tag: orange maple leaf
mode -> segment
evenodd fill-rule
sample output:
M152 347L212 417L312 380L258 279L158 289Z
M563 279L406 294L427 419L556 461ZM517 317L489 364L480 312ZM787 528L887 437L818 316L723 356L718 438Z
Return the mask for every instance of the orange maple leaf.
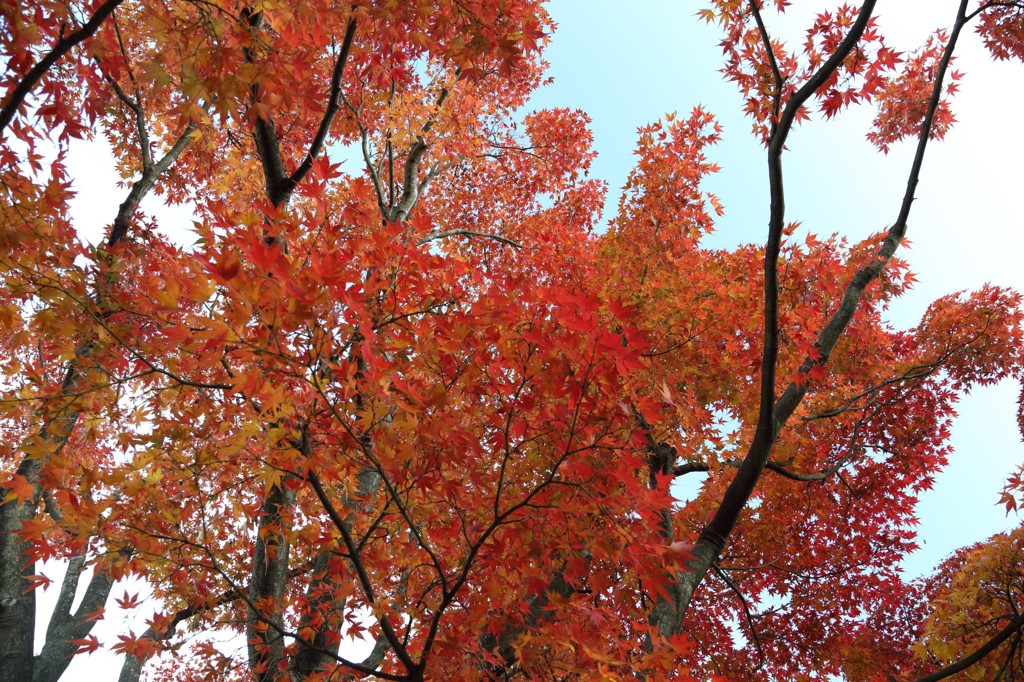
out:
M20 505L27 501L34 500L36 492L36 486L29 481L23 475L15 474L2 486L9 491L3 502L8 502L12 500L17 500Z

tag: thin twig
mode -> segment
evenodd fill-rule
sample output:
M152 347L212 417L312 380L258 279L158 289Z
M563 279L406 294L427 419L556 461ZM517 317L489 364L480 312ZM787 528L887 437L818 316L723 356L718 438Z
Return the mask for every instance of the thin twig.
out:
M433 241L455 236L460 236L477 237L489 239L511 246L517 249L524 248L521 244L503 236L463 229L451 229L453 230L436 231L428 233L420 237L417 243L420 245Z
M743 608L747 623L754 641L758 654L758 663L757 670L760 670L764 664L764 656L760 641L759 636L753 622L752 614L746 599L738 587L721 567L716 563L711 565L717 574L736 595L739 599Z

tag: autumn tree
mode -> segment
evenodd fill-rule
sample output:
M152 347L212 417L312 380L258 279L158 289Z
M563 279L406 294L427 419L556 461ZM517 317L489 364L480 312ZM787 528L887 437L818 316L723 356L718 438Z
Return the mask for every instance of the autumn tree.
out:
M1024 57L1024 8L1013 2L961 3L951 29L909 55L887 47L869 1L819 15L798 48L773 39L762 3L716 0L699 14L724 31L725 75L739 86L768 157L767 243L721 252L700 243L723 207L701 184L717 168L708 156L721 131L708 111L669 117L640 131L636 163L608 231L595 230L606 188L587 174L594 155L585 113L567 110L521 111L544 76L541 51L554 26L539 0L141 3L0 3L2 92L0 312L4 497L0 510L0 680L59 680L72 658L105 645L125 656L120 679L234 679L707 679L797 679L841 673L849 679L939 679L969 669L986 679L1020 669L1018 534L992 539L947 561L931 584L903 582L897 563L913 546L913 503L945 462L954 403L967 389L1022 374L1021 301L1017 293L990 286L936 301L916 327L901 332L885 322L885 307L914 281L898 257L927 145L951 126L952 56L964 29L973 24L996 58ZM782 158L796 123L818 112L827 119L855 103L878 108L870 142L883 149L908 136L918 144L904 200L888 230L857 243L796 234L786 210ZM65 163L73 139L109 142L126 186L103 239L88 240L69 213L76 172ZM92 631L118 580L142 581L161 606L147 630L102 643ZM68 565L43 643L33 639L41 561ZM172 226L138 208L151 192L195 210L194 226ZM672 497L674 480L705 473L699 495L685 503ZM227 634L242 644L230 652L215 644ZM368 654L355 657L347 639L365 641Z

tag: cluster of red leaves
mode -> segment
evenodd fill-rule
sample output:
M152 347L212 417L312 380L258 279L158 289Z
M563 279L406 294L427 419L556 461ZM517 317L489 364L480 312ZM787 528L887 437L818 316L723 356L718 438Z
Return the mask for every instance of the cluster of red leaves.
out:
M736 83L746 100L745 112L753 119L753 132L767 143L773 128L791 96L837 49L861 10L859 6L844 4L835 10L819 13L806 32L801 51L790 50L782 41L768 35L753 17L753 5L763 5L739 0L723 1L716 0L711 8L697 12L704 20L720 24L725 35L722 45L726 60L723 71L728 79ZM924 119L937 66L948 36L939 31L921 50L908 54L887 46L876 19L872 17L857 46L813 96L821 112L827 119L858 103L878 103L879 111L868 139L884 152L894 143L918 134ZM954 120L949 103L961 74L952 72L930 134L940 140ZM987 29L984 23L978 30L988 31L1002 41L1012 42L1012 31ZM1004 23L1017 20L1021 14L1011 9L1003 18ZM1001 14L985 14L986 21L998 21ZM801 108L796 120L805 120L809 114ZM789 3L774 3L781 13ZM987 39L994 52L998 54L993 38ZM772 47L770 57L766 46L769 40Z
M994 58L1002 60L1024 58L1024 8L1019 3L1009 2L981 2L985 10L979 17L977 30L984 43Z
M874 122L874 128L867 138L882 151L887 151L893 143L918 135L928 109L934 78L949 36L941 31L931 37L919 51L905 57L905 65L899 74L880 85L879 110ZM946 97L940 100L930 135L937 139L942 139L955 120L950 107L949 97L957 91L957 81L962 77L958 71L952 71L945 89Z

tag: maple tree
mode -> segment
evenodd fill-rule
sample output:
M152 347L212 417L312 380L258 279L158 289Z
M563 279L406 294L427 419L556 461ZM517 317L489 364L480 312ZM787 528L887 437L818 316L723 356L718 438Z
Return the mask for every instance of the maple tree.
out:
M73 657L107 646L125 657L121 680L151 679L763 679L938 680L967 670L968 679L1012 678L1021 667L1020 530L962 550L925 582L904 582L897 564L913 547L913 503L945 463L954 405L964 391L1024 373L1021 296L993 286L936 300L916 327L899 331L885 321L886 305L914 282L898 257L927 143L953 125L954 48L972 23L995 58L1024 58L1024 7L1014 2L961 3L952 27L910 55L890 48L873 18L874 0L821 13L795 49L772 37L761 2L714 0L699 15L724 31L725 75L739 87L768 158L771 197L767 242L726 251L701 245L723 207L703 186L720 132L708 111L668 117L640 130L636 162L608 231L595 230L604 199L603 183L588 177L592 140L582 111L519 112L544 77L542 49L554 27L539 0L288 2L0 2L1 134L0 362L3 366L0 532L0 680L59 680ZM870 142L883 149L909 136L918 145L901 206L889 230L857 242L797 234L785 211L782 162L789 133L816 108L826 120L855 103L877 107ZM110 143L127 190L102 240L88 242L69 213L76 171L65 164L72 140L99 136ZM119 580L140 581L160 605L147 630L102 643L93 631ZM57 559L68 565L43 642L33 641L40 565ZM195 208L196 222L187 244L138 206L151 192ZM674 499L672 482L701 472L707 476L692 500ZM1016 475L1003 493L1009 510L1023 486ZM336 161L343 149L362 159L354 172ZM240 651L217 645L224 634L242 637ZM124 592L117 605L137 609L140 594ZM369 653L354 658L351 639L365 641Z

